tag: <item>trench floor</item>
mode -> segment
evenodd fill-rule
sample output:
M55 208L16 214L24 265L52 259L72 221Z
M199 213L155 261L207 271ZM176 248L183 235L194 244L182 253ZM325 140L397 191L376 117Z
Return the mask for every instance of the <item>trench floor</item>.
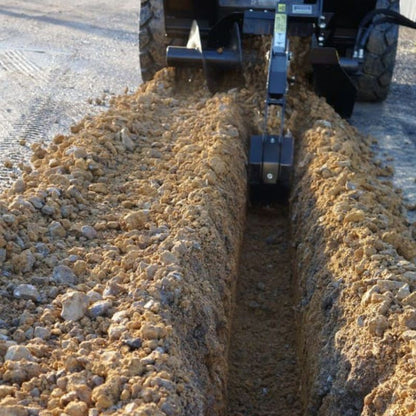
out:
M299 371L296 358L296 330L294 304L294 292L291 262L291 253L288 208L280 204L267 207L256 207L249 210L240 263L239 280L237 284L236 301L230 342L227 416L296 416L301 414L301 405L298 393Z

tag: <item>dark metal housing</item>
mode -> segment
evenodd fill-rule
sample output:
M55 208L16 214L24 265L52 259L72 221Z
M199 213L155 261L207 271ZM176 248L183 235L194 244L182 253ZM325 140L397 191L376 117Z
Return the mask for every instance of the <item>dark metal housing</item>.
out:
M181 37L187 40L193 20L197 20L200 28L202 38L206 37L213 26L225 16L235 13L241 13L250 8L254 10L274 9L276 0L220 0L216 1L196 0L164 0L166 33L173 38ZM336 48L341 57L347 57L351 54L355 41L360 23L366 14L375 8L377 0L323 0L323 11L327 23L325 45ZM313 4L317 1L310 1L306 3Z

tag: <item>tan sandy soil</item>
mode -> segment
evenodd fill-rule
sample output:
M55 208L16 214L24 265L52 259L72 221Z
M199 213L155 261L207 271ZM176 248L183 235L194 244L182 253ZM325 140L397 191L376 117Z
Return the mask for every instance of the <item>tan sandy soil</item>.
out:
M2 264L0 322L0 415L138 415L227 415L226 392L235 380L232 371L228 377L228 357L236 353L231 326L232 311L243 306L233 307L246 212L246 138L261 119L262 98L246 89L210 96L197 76L186 88L176 89L172 70L164 70L135 94L114 99L112 108L101 116L88 118L73 128L71 136L57 136L49 148L34 146L33 165L0 200L0 259ZM300 405L300 415L412 415L416 401L416 294L416 244L401 214L402 202L388 180L390 173L374 164L369 149L370 138L363 137L301 83L291 91L287 120L298 144L289 216L292 238L278 237L276 251L295 250L291 259L296 299L291 306L287 279L281 287L288 295L283 305L296 311L297 356L299 364L299 400L293 399L293 415ZM281 272L287 276L289 267L284 259ZM259 265L271 246L257 256ZM266 342L252 334L253 344ZM275 384L271 378L269 390L279 390ZM297 371L283 362L285 371ZM280 383L294 384L290 376ZM282 330L291 325L283 318ZM252 234L249 221L246 241ZM241 281L240 295L246 290ZM260 218L254 224L264 224Z
M298 298L300 341L298 346L301 359L302 389L306 414L333 415L414 415L416 401L414 356L416 343L415 320L416 246L414 237L402 215L403 206L399 193L394 190L389 179L391 172L374 164L369 150L371 139L361 135L333 112L324 101L300 89L292 95L292 128L300 139L297 156L295 185L291 201L294 236L293 244L297 247L296 265L299 290Z
M3 264L1 316L2 320L0 405L8 414L83 415L90 409L101 414L190 414L215 413L223 404L222 395L225 389L226 340L228 335L232 285L235 280L245 204L244 142L239 138L246 136L235 95L209 97L205 90L195 86L191 95L173 97L171 73L165 72L135 95L115 100L113 109L99 117L88 119L73 128L71 137L58 136L50 149L35 148L33 163L37 169L24 175L2 199L2 242ZM65 274L59 266L67 266Z

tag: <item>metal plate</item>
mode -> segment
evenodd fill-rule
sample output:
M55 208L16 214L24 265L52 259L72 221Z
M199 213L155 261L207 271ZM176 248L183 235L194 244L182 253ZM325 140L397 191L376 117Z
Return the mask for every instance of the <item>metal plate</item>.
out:
M275 8L277 3L276 0L219 0L219 5L222 7L246 8L256 8L273 9Z

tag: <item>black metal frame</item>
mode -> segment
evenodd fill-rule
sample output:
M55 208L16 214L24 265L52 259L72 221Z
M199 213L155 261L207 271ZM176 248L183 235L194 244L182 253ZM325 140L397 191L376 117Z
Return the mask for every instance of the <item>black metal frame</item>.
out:
M259 0L178 0L164 0L166 33L173 38L183 38L186 42L192 25L193 20L197 20L203 42L211 30L219 21L233 13L243 13L248 9L264 11L264 6L255 6ZM336 48L340 57L350 57L360 23L366 14L375 8L376 0L323 0L323 14L326 18L327 24L325 32L325 46ZM270 4L270 10L275 7L276 0L260 0L261 4ZM313 0L309 0L310 5L317 2Z
M186 47L168 46L167 51L167 65L172 66L198 66L203 67L210 91L216 91L220 83L221 76L230 71L241 72L243 65L241 35L272 35L265 103L265 120L262 134L251 137L249 154L248 177L250 185L273 186L277 184L289 185L294 148L293 138L285 132L284 123L286 96L288 85L287 77L290 58L289 45L289 34L306 37L314 34L318 46L311 48L310 61L314 71L313 81L318 94L325 97L340 115L347 118L351 116L357 93L357 89L350 76L359 72L362 65L366 40L374 25L385 22L391 22L416 28L416 23L390 10L375 10L376 0L222 0L208 2L199 0L164 0L166 29L168 36L188 38ZM270 106L280 106L280 131L269 133L267 120ZM374 16L380 14L378 21Z

